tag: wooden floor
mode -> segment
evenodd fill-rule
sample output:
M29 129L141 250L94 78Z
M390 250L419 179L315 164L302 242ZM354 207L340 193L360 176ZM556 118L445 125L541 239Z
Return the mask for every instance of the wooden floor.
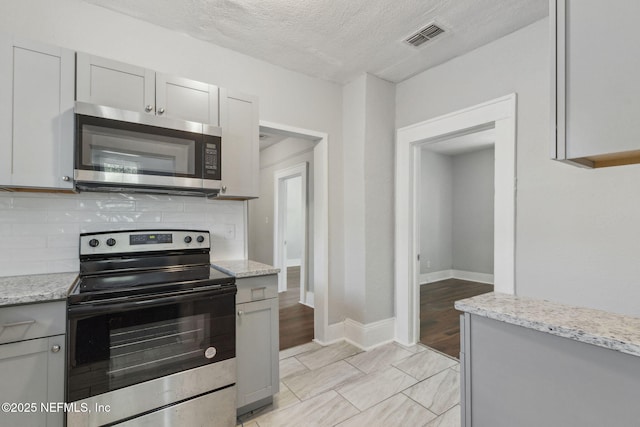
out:
M287 291L279 294L280 344L280 350L286 349L310 342L314 339L314 309L299 303L300 297L300 267L287 267Z
M454 301L493 291L493 285L455 279L448 279L442 281L431 283L427 285L420 286L420 342L430 347L456 358L459 358L460 346L459 312L454 307Z
M493 285L455 279L449 279L425 285L420 287L420 341L424 344L458 359L460 350L459 319L460 312L454 309L454 301L493 291ZM280 344L280 350L298 346L312 341L314 337L314 309L300 303L299 268L288 267L288 291L279 294Z

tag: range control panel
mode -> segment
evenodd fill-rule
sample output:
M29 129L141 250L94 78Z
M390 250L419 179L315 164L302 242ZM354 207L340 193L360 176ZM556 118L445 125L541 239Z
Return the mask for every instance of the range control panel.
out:
M203 230L128 230L108 232L86 233L80 234L80 255L128 253L174 250L195 249L210 249L210 232Z

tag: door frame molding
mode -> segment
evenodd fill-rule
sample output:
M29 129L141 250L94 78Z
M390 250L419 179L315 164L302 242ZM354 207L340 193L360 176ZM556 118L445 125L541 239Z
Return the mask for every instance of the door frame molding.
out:
M260 128L271 130L291 136L316 141L313 149L314 157L313 193L314 201L313 205L314 219L312 227L313 231L313 256L314 312L314 340L322 343L330 340L328 307L329 303L329 255L328 250L329 244L328 193L329 189L328 182L328 149L329 139L327 133L281 124L260 120Z
M289 178L301 177L301 214L304 222L304 226L301 238L301 245L303 253L300 262L300 303L308 305L306 299L307 282L306 278L307 248L307 234L308 230L307 211L307 185L308 163L303 162L274 172L274 266L281 269L279 270L285 274L278 274L278 292L286 291L288 287L286 271L287 267L287 261L284 248L285 232L288 227L285 214L286 210L286 203L288 192L285 188L286 182Z
M397 129L396 134L395 201L395 286L396 340L404 345L413 345L419 341L419 277L420 267L418 259L419 251L419 216L420 149L426 144L476 128L495 124L495 145L494 258L495 292L515 294L515 247L516 189L516 115L517 97L514 93L487 102Z

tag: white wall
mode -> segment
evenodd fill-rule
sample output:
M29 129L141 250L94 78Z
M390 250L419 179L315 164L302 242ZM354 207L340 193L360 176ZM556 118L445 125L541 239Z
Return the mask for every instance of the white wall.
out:
M301 191L302 178L299 176L285 180L286 190L286 228L285 232L286 248L286 266L300 266L303 253L302 242L303 230L302 204Z
M452 156L453 217L452 222L452 269L477 273L494 274L494 148L476 151Z
M293 72L247 56L78 0L23 0L0 2L0 30L23 37L147 67L156 70L207 82L259 96L260 102L260 120L328 133L329 137L329 162L331 166L329 177L329 312L330 322L342 320L341 313L335 309L343 294L344 264L342 243L343 227L342 186L343 180L341 132L342 120L342 89L339 85Z
M393 280L393 267L394 263L393 244L394 229L393 218L394 131L393 120L395 105L395 85L370 75L366 74L345 85L343 93L343 131L345 172L344 177L344 214L345 218L344 241L345 254L349 257L345 261L345 280L344 311L347 318L364 324L392 318L394 293Z
M640 228L637 224L640 213L640 194L637 185L640 180L640 164L594 170L582 169L549 160L550 103L549 20L544 19L499 40L418 75L397 86L397 126L404 126L487 101L514 92L518 95L517 146L516 294L639 316L640 284L640 266L637 256L640 251Z
M180 228L210 230L212 239L211 260L223 260L243 258L244 250L244 203L236 201L211 201L204 198L154 195L128 195L113 193L49 194L14 193L0 193L0 276L5 276L78 271L79 234L86 232L133 229Z
M307 210L308 220L307 249L307 278L313 278L313 229L314 183L313 179L314 173L313 154L314 142L298 138L288 138L261 151L260 162L260 198L249 201L248 207L249 227L249 258L263 263L274 264L274 173L279 170L287 168L304 162L308 163L307 190L308 205ZM309 291L313 291L313 280L307 280Z
M421 170L420 207L420 272L424 274L452 269L453 264L452 231L453 208L452 165L452 157L422 149L421 154Z

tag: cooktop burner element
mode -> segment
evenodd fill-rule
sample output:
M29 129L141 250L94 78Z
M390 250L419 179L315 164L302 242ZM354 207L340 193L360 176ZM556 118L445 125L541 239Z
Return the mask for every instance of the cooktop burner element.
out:
M70 292L68 300L69 304L147 294L162 293L214 286L214 285L227 286L234 284L234 278L218 271L210 268L210 235L208 231L198 230L129 230L80 234L80 271L79 280Z

